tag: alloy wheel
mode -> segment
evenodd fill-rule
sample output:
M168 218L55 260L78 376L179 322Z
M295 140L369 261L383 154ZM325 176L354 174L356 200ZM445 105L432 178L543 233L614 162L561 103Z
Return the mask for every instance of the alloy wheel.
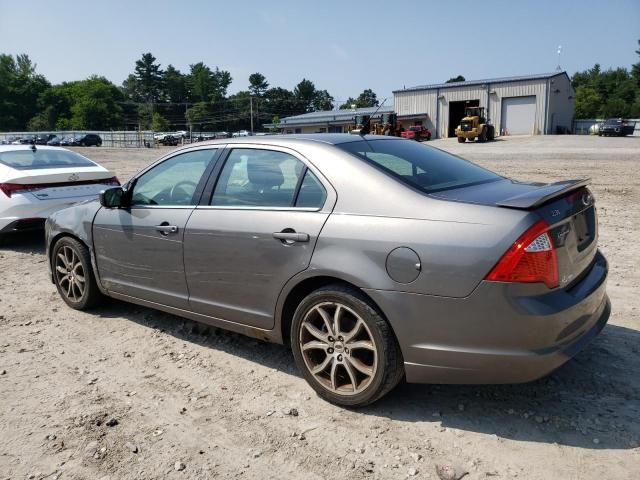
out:
M86 281L84 269L79 257L75 250L69 246L63 246L57 253L55 261L55 271L57 282L63 294L70 300L78 303L84 294L86 285Z
M340 302L324 302L315 305L306 313L299 331L300 349L307 369L322 386L332 392L342 395L355 395L365 390L371 383L376 373L378 365L377 346L369 328L362 318L350 308Z

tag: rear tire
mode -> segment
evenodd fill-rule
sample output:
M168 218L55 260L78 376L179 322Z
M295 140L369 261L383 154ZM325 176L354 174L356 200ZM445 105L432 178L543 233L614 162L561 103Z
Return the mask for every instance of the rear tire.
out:
M291 343L295 361L305 379L320 397L332 403L346 407L358 407L371 404L393 389L404 376L403 359L396 339L388 323L366 297L356 289L336 284L318 289L307 296L296 309L291 327Z
M461 136L457 137L458 143L464 143L466 139L463 137L459 137Z
M89 251L85 245L72 237L64 237L57 241L53 248L51 258L51 265L57 290L64 301L72 308L79 310L84 310L97 306L105 299L98 287L93 273Z
M481 133L478 137L478 142L481 143L485 143L487 139L487 129L488 128L484 127L481 132Z

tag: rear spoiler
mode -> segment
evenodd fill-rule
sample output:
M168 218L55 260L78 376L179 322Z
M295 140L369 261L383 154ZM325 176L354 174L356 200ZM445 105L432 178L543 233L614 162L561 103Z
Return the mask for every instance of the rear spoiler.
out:
M509 208L522 209L532 209L538 207L551 200L562 196L570 192L586 186L590 181L590 179L584 179L580 180L567 180L544 185L537 189L496 202L496 205Z

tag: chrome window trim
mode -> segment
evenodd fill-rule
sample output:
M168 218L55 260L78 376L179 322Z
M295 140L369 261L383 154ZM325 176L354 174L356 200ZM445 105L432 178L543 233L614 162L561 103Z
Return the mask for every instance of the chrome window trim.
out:
M199 205L194 208L201 210L240 210L245 211L249 210L264 211L291 211L314 212L321 212L323 208L303 207L292 207L288 206L286 207L264 206L225 206Z

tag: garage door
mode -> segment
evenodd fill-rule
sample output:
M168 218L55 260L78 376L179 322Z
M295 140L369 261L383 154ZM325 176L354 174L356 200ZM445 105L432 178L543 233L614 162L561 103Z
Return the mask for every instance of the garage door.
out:
M534 130L536 107L536 96L529 96L525 97L518 97L504 98L502 101L502 128L507 130L509 135L520 134L532 134Z

